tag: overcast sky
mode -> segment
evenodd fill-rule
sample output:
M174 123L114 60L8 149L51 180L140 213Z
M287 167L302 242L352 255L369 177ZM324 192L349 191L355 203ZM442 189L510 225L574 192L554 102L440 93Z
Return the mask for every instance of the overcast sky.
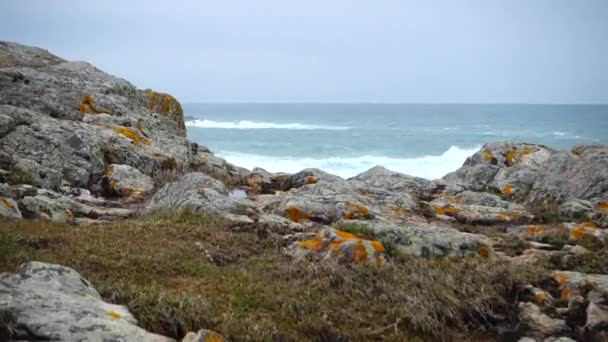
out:
M129 80L141 88L152 88L172 93L183 101L327 102L502 103L608 103L608 0L477 0L465 1L313 0L299 1L273 0L164 1L0 0L0 39L43 47L60 56L73 60L86 60L106 71Z

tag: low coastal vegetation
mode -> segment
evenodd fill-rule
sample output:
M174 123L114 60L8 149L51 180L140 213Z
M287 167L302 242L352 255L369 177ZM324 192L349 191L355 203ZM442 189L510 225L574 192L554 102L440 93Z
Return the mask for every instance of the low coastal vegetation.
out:
M520 269L511 264L474 257L459 259L426 259L400 255L388 245L389 261L385 267L344 267L329 261L296 260L284 253L286 243L280 235L256 229L235 230L219 216L185 211L164 211L129 220L103 225L82 226L27 220L0 222L0 272L13 271L23 262L38 260L72 267L92 282L106 300L126 305L146 330L177 338L189 331L203 327L219 331L230 341L286 341L308 339L317 341L395 339L409 338L423 340L431 338L456 339L466 333L482 336L491 334L495 323L514 316L518 285L538 282L543 273L535 269ZM369 235L369 228L354 225L341 228L356 234Z

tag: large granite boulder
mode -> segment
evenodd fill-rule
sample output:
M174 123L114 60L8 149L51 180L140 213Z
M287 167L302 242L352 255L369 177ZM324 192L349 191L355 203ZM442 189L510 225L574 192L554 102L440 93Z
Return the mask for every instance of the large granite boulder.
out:
M201 157L198 145L187 140L182 108L178 101L170 95L149 90L140 90L125 80L108 74L85 62L68 62L43 50L12 43L0 42L0 182L15 184L29 184L39 187L56 190L63 185L92 189L94 184L98 184L108 165L113 164L128 165L150 177L161 175L166 172L182 172L202 170L211 174L238 182L238 173L230 171L230 166L208 153Z
M173 341L168 338L148 332L137 326L137 321L125 306L111 304L103 301L94 287L74 270L63 266L36 262L30 262L22 266L18 273L0 273L0 312L6 317L10 318L9 329L12 333L11 339L20 340L102 341Z
M143 196L151 193L154 188L154 183L152 179L138 170L128 165L112 164L108 166L102 179L106 193L110 195L123 197L136 196Z

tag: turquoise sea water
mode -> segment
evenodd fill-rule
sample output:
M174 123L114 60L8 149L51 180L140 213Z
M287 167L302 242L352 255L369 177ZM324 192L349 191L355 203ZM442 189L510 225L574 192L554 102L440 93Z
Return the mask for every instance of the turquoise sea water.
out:
M257 166L272 171L295 172L307 167L316 167L344 177L353 176L376 165L382 165L393 170L431 179L440 177L457 168L484 143L496 141L518 141L544 144L554 148L567 149L582 143L608 143L608 105L483 105L371 104L184 104L185 114L198 119L187 123L189 137L235 164L250 169Z

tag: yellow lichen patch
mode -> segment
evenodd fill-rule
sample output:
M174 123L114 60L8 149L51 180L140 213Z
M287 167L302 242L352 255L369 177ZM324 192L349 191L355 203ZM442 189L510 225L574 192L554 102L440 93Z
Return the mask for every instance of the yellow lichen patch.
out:
M110 189L112 190L116 190L117 187L119 183L117 180L111 180L110 183Z
M487 258L489 255L489 251L487 247L482 245L483 246L479 246L477 251L480 256Z
M310 216L304 213L299 209L296 207L288 207L286 210L287 214L286 217L290 220L294 222L304 221L308 221L310 220Z
M445 206L443 207L436 207L435 209L437 214L442 215L452 216L456 214L458 211L459 210L455 208L450 206Z
M462 198L460 197L457 197L453 198L452 202L456 204L460 204L462 200Z
M547 294L543 292L538 292L534 297L534 301L538 304L543 304L548 298Z
M492 155L493 154L487 151L485 151L484 150L483 155L485 159L490 161L494 159L494 156Z
M521 215L517 213L513 212L501 211L502 212L498 212L498 214L508 219L517 219L521 218Z
M600 203L597 208L602 211L608 211L608 203Z
M116 127L112 127L112 131L113 130L117 133L126 137L132 140L132 144L138 146L142 144L145 145L150 145L152 141L144 137L137 131L133 129L125 127L119 126Z
M121 319L121 315L114 311L109 311L105 313L107 314L106 315L113 318L117 319Z
M360 194L359 196L370 199L375 197L374 194L370 193L363 193L365 194Z
M537 236L542 234L543 232L543 230L541 226L539 225L529 225L527 228L527 234L530 236Z
M66 210L66 217L68 221L69 221L73 220L74 216L72 212L70 210Z
M560 286L566 283L570 278L567 274L562 273L558 273L554 275L553 278Z
M105 173L107 175L109 175L113 173L114 169L115 168L111 165L110 165L106 168Z
M592 222L584 222L580 224L575 228L575 229L570 232L570 238L574 239L578 239L581 238L586 235L591 234L595 231L596 227L594 223Z
M315 184L317 183L317 179L313 176L308 176L306 180L306 183L309 184Z
M513 192L512 186L510 185L505 186L502 190L502 193L506 195L511 195Z
M369 211L368 207L360 204L354 203L347 203L346 208L347 212L345 213L343 217L345 220L364 219L370 218L369 217Z
M103 113L108 114L112 114L112 111L107 109L95 107L95 102L92 97L88 96L90 95L85 95L82 101L79 106L79 111L84 114L84 113L93 114L101 114Z
M8 199L4 197L0 197L0 202L2 202L6 207L10 209L14 209L14 206L10 203Z
M521 157L532 153L534 151L530 148L526 148L521 151L513 150L510 151L505 154L505 158L507 159L509 166L513 166L514 165L518 162L520 161Z

